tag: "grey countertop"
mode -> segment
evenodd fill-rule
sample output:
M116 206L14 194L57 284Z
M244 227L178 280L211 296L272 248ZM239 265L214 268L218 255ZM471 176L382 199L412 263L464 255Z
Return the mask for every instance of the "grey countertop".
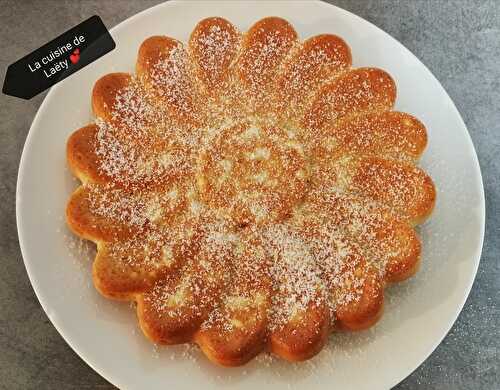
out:
M467 125L478 154L484 181L487 214L485 243L479 271L471 293L463 310L449 334L425 363L399 385L396 389L500 389L500 96L500 0L413 1L336 0L331 2L360 16L380 27L401 42L426 64L443 85L455 102ZM15 191L18 166L25 138L33 118L45 95L41 94L29 101L0 96L0 140L0 260L0 389L49 389L114 388L83 362L69 347L51 324L38 302L25 271L18 243L15 218ZM2 81L7 65L93 14L99 14L109 28L142 10L160 2L156 0L141 1L27 1L3 0L0 4L0 67Z

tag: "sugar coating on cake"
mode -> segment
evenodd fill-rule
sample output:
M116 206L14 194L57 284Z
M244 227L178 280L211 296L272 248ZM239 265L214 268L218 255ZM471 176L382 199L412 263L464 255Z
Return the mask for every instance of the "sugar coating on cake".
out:
M140 327L152 341L167 344L195 342L211 361L224 365L242 365L265 350L291 361L306 360L319 352L335 329L359 330L373 325L381 315L385 284L406 279L417 270L422 247L413 227L429 216L435 203L435 188L429 176L416 165L427 143L425 126L409 114L391 111L396 99L396 85L389 74L377 68L352 69L350 48L340 37L326 33L301 41L291 24L278 17L263 18L243 34L226 19L214 17L199 22L186 45L166 36L152 36L140 45L135 74L112 73L97 80L91 97L96 122L73 133L68 142L67 154L70 167L82 183L69 200L66 221L76 234L98 244L93 271L94 286L106 297L136 302Z

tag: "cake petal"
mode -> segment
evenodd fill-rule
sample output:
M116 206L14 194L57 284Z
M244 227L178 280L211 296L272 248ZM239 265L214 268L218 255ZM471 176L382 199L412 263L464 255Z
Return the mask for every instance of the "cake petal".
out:
M327 340L330 330L330 315L324 285L321 278L321 270L307 242L291 224L273 224L262 229L263 243L270 260L269 272L273 286L269 324L270 334L270 350L285 359L292 361L297 361L307 359L319 352Z
M347 240L354 242L359 248L369 267L377 271L383 279L390 282L403 280L411 276L417 269L420 261L421 249L420 241L415 231L406 221L395 215L387 208L359 196L342 194L330 189L323 188L311 191L303 207L302 213L326 213L330 218L330 223L335 224Z
M159 104L164 104L168 110L169 114L181 123L196 127L203 121L202 106L197 100L197 95L188 54L182 43L172 38L164 36L154 36L145 40L140 47L136 67L136 71L139 78L146 87L149 93L157 99Z
M128 86L129 86L132 81L132 76L127 73L110 73L100 78L94 85L92 92L92 106L95 116L103 119L109 122L116 121L115 123L119 125L119 118L114 119L114 114L116 111L116 106L118 103L117 95Z
M141 326L144 332L152 341L167 344L173 344L191 341L194 335L204 321L209 315L219 298L221 286L216 274L208 275L200 264L192 262L186 268L180 271L181 278L171 277L159 280L152 289L138 298L138 315Z
M166 278L158 281L152 289L139 297L137 310L140 323L145 334L153 341L168 344L180 343L190 341L203 323L220 303L222 294L228 282L229 275L226 271L230 266L230 261L234 251L234 237L230 232L228 225L219 221L199 225L203 235L196 241L199 249L193 259L188 259L184 268L180 270L178 278L170 275Z
M374 157L359 159L357 169L350 186L353 192L361 194L389 206L401 215L416 225L424 221L431 213L434 207L436 195L435 187L430 177L421 169L414 166Z
M268 17L257 22L244 34L241 53L236 64L235 75L243 89L243 96L239 99L244 101L243 108L251 115L258 113L264 116L268 114L275 115L276 99L275 100L276 81L282 66L287 57L298 43L296 30L286 20L276 17Z
M241 35L234 25L222 18L218 17L210 17L199 22L191 34L189 42L189 50L192 61L195 66L197 76L203 85L206 93L211 95L225 92L229 86L229 81L230 67L235 60L240 48L241 39Z
M92 106L95 115L113 127L134 136L138 139L145 136L151 128L161 128L164 119L164 115L161 108L159 108L151 95L132 75L125 73L110 73L100 78L95 84L92 93Z
M346 330L361 330L366 329L372 326L379 320L383 313L384 291L384 284L378 272L371 270L366 265L359 268L359 273L357 276L359 284L349 290L340 292L341 295L356 294L358 298L349 302L345 301L337 305L336 312L336 326L341 329ZM356 284L353 280L353 286Z
M197 141L182 137L180 128L176 136L160 134L150 131L129 131L125 128L117 128L102 121L98 121L94 154L98 156L99 170L102 174L109 178L117 185L124 188L152 188L161 187L171 183L178 183L193 175L195 162L194 154L197 150Z
M101 164L100 159L96 152L97 146L96 147L98 128L96 125L88 125L74 132L68 139L66 153L68 164L74 175L83 183L99 183L103 184L108 182L112 179L104 173L100 168Z
M423 152L427 143L427 134L424 125L417 119L406 113L390 111L383 112L373 112L347 117L327 125L320 129L308 132L308 143L315 154L327 153L331 156L339 156L345 154L371 155L412 162L416 162Z
M290 51L297 42L297 34L293 27L286 20L276 17L269 17L260 20L253 25L244 36L243 43L242 52L238 61L238 74L243 85L252 93L261 94L262 90L272 84L278 71L280 66Z
M316 304L311 303L306 309L297 311L295 315L280 327L271 331L270 340L270 351L288 361L302 361L310 358L319 353L327 341L331 330L329 312L326 303Z
M145 237L118 242L100 243L98 247L98 252L93 265L93 279L96 289L106 297L125 300L133 300L140 294L150 290L155 282L177 272L191 255L194 250L193 236L186 230L180 230L178 225L176 230L170 229L169 235L166 236L158 232L153 231Z
M311 100L321 86L331 81L350 68L352 61L350 48L340 37L329 34L322 34L307 39L296 53L285 66L277 84L277 100L278 106L277 110L283 118L293 121L297 121L302 118L306 109L312 104Z
M214 324L204 325L195 337L195 340L207 357L214 362L224 366L236 366L244 364L264 350L267 344L267 311L270 305L264 294L256 293L248 296L229 296L223 301L223 306L212 313L209 319L214 318ZM263 291L263 293L268 295L268 291Z
M120 241L145 232L148 228L148 222L144 212L144 205L138 200L130 196L124 196L123 192L119 190L110 190L98 185L85 185L78 188L72 195L68 203L66 211L66 217L68 225L77 235L95 242L102 241Z
M396 97L396 88L395 83L389 74L380 69L374 68L358 68L343 75L331 83L323 87L316 96L309 112L305 114L304 122L304 126L312 131L320 128L326 124L331 123L345 116L357 114L364 112L381 111L386 111L393 107Z
M294 216L293 223L309 247L314 256L321 273L321 278L325 288L332 325L352 329L361 329L375 323L381 314L383 299L383 278L377 273L370 270L366 260L362 255L362 250L358 244L347 236L331 218L327 212L316 210L312 211L305 208Z
M157 185L186 174L191 170L194 163L192 154L197 151L199 138L193 131L184 126L180 126L151 95L137 79L121 72L103 76L95 85L93 93L93 105L97 117L93 155L98 156L100 173L122 187Z
M329 183L338 190L343 192L357 194L387 206L394 210L414 225L421 223L431 214L435 204L436 192L434 185L430 177L421 169L411 164L377 157L364 157L344 156L336 160L325 155L321 158L316 168L318 173L317 178L325 183Z
M259 236L250 229L239 230L235 249L231 263L230 274L230 285L226 288L219 306L214 309L195 337L196 341L208 358L221 365L232 366L244 364L264 349L267 344L268 313L270 306L271 285L267 271L269 266L269 260L263 247Z

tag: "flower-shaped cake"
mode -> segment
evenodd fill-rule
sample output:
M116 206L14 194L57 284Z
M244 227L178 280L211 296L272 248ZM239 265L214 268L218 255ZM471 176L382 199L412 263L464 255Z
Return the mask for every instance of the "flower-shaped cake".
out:
M91 96L96 122L76 131L68 140L67 155L70 168L83 183L69 199L66 221L76 234L97 244L97 254L93 267L94 286L106 297L135 301L141 329L152 341L167 344L195 342L211 360L224 365L242 365L265 349L290 361L308 359L320 351L334 329L358 330L372 326L382 314L384 285L411 277L419 265L421 246L413 227L430 215L436 198L432 180L415 164L427 144L426 129L415 117L391 110L396 98L396 84L385 71L373 68L351 69L351 50L341 38L326 33L301 42L290 23L278 17L262 18L243 35L226 19L214 17L202 21L194 28L187 46L172 38L157 35L144 41L139 50L135 76L121 72L106 75L96 82Z

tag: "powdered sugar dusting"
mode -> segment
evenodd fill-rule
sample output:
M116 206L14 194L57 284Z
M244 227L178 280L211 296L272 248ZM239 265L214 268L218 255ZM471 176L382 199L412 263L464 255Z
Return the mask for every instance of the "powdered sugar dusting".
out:
M361 299L377 301L379 292L368 297L370 282L380 289L391 268L419 258L420 246L404 212L424 198L427 178L413 165L425 147L425 128L406 116L378 117L392 107L394 90L391 79L380 71L367 69L350 71L350 53L346 44L330 35L300 44L293 29L282 20L257 25L242 37L229 22L211 20L194 32L187 51L181 42L158 48L162 54L158 61L149 63L114 96L107 118L96 118L97 133L92 145L104 183L87 183L80 189L81 203L69 212L87 236L99 244L94 277L105 294L137 301L139 316L150 337L169 343L196 340L203 347L217 348L219 340L233 340L236 352L251 348L243 340L267 343L270 336L287 330L291 323L303 325L302 332L318 332L304 325L314 311L330 319L329 330L342 323L341 310L355 311Z

